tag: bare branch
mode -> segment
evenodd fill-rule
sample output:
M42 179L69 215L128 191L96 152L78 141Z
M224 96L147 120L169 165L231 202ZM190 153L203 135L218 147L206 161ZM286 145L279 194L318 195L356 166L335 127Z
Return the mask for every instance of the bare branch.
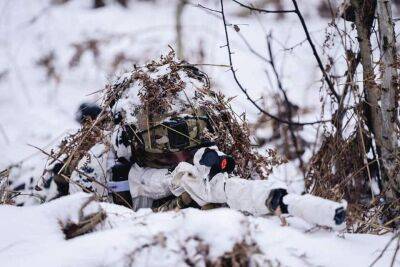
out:
M221 11L212 9L204 6L200 4L197 5L197 6L206 10L217 13L221 13Z
M398 234L394 234L393 236L385 246L381 252L378 256L370 265L370 267L374 266L382 257L385 253L393 241L397 238L399 243L400 237L400 233L396 233ZM395 259L398 249L398 247L395 251L394 257ZM394 260L393 258L392 263L391 267L392 265L393 267Z
M287 108L287 118L289 122L292 122L292 115L293 117L292 108L292 104L289 100L286 91L283 87L283 85L275 64L275 61L273 56L271 40L271 35L267 35L267 46L269 58L269 60L267 61L270 65L277 81L279 90L282 92ZM289 124L288 126L291 138L295 149L296 155L299 161L300 168L303 173L304 178L305 177L305 173L304 164L301 153L299 150L299 145L297 136L295 134L295 130L292 124Z
M296 13L300 21L304 31L309 44L313 52L313 54L323 75L326 82L331 92L335 97L338 102L340 102L340 97L336 91L335 90L333 84L328 75L326 72L318 53L312 40L307 27L304 19L298 7L297 2L296 0L292 0Z
M238 35L242 40L252 54L256 56L260 59L267 62L269 61L266 57L262 55L253 48L248 41L244 38L243 34L242 34L239 32L237 33Z
M290 10L272 11L263 9L255 8L251 6L240 3L239 1L233 0L233 2L234 2L241 6L250 10L256 11L264 13L295 13L298 17L300 21L308 42L313 52L313 54L323 75L324 79L328 86L331 93L336 99L339 104L340 100L340 97L336 91L335 92L334 86L326 71L324 67L314 44L309 33L308 29L302 14L299 8L296 0L292 0L295 9L294 10Z
M237 77L236 72L233 66L232 53L230 45L229 37L228 33L226 20L224 10L223 0L220 0L221 8L221 13L224 26L225 35L226 41L227 42L225 46L227 47L229 62L230 69L232 73L234 79L236 83L240 89L246 96L249 101L261 112L271 118L281 123L303 126L301 125L311 125L321 123L328 122L331 120L322 120L310 122L293 122L283 119L280 118L268 112L262 108L256 103L254 99L252 99L247 91L242 85L239 81Z
M296 13L296 10L268 10L252 7L254 6L247 5L240 2L236 0L231 0L241 6L253 11L256 11L262 13L292 13Z

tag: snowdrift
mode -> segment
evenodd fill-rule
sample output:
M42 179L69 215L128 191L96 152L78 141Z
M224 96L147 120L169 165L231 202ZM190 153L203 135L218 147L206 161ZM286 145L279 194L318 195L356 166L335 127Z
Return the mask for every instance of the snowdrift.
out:
M294 218L288 218L290 226L282 227L276 217L253 217L228 209L218 209L207 211L188 209L175 212L155 213L147 209L135 212L120 206L106 203L92 202L82 210L85 215L101 210L106 213L106 219L95 227L91 233L66 240L61 227L69 222L77 222L81 208L90 198L89 194L79 193L38 206L26 207L0 206L0 253L0 266L7 266L172 266L207 266L228 264L234 262L254 266L368 266L377 257L391 236L383 236L348 234L341 234L320 229L310 231L311 226ZM392 254L388 251L376 266L389 266Z

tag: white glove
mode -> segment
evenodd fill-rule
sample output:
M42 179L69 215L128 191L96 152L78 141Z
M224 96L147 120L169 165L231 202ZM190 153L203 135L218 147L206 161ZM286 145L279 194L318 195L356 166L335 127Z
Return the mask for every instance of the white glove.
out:
M214 176L210 181L207 176L203 176L196 166L190 164L186 162L180 162L172 174L172 178L170 188L171 192L175 195L179 195L186 191L198 205L202 206L208 203L226 203L226 198L224 188L225 181L227 177L224 174L220 173Z
M176 196L180 196L185 190L182 185L182 177L187 176L189 177L185 178L186 180L187 178L193 176L193 177L197 177L199 176L196 168L192 165L186 162L180 162L176 168L174 170L171 175L172 177L169 188L170 188L171 192Z

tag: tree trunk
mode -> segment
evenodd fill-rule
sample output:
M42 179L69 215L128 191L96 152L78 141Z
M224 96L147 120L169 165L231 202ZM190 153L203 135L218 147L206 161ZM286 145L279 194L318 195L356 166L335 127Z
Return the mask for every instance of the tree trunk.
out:
M182 60L184 57L184 49L182 39L182 22L183 12L187 2L186 0L179 0L177 5L176 10L175 16L176 22L175 26L176 28L176 39L177 55L178 59Z
M382 64L381 104L382 122L382 144L381 148L383 165L385 170L386 176L383 182L385 192L388 200L393 200L400 197L400 173L397 167L399 162L397 158L398 149L396 129L397 113L398 87L398 75L397 70L394 66L396 62L396 45L394 29L394 24L392 19L391 0L378 0L378 10L377 8L379 22L380 44Z
M366 110L367 124L370 128L371 132L374 134L378 148L381 144L382 128L381 114L378 102L379 98L379 89L375 82L375 78L372 60L372 53L370 39L372 23L374 18L376 3L374 0L351 0L351 3L355 10L355 21L359 44L360 49L361 61L363 69L363 84L366 106Z

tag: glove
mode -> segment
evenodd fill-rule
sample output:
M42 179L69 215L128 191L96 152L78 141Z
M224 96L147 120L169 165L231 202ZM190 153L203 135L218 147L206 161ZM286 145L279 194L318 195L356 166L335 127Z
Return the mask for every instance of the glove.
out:
M226 176L222 173L216 174L211 180L206 176L202 175L202 171L199 171L197 167L186 162L181 162L175 169L172 174L170 189L173 194L177 196L181 195L183 192L187 192L190 196L198 205L203 206L208 203L226 203L226 198L224 188Z
M199 149L195 154L193 161L194 165L184 162L179 163L172 174L170 189L173 194L177 196L181 195L185 190L198 205L203 206L208 203L224 203L227 201L224 188L227 177L226 173L229 173L233 171L235 165L232 157L225 155L214 146Z

